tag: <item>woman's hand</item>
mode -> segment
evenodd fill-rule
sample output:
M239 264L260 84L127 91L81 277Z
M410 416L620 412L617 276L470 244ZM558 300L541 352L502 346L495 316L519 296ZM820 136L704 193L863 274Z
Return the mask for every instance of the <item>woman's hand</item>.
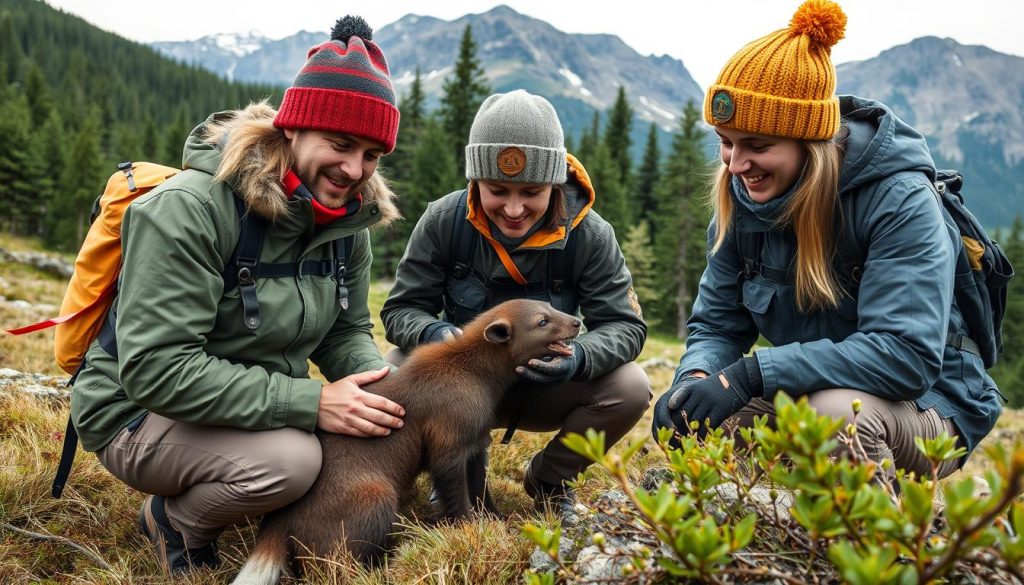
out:
M534 384L550 386L563 384L573 379L582 367L581 351L575 343L571 347L573 351L572 355L555 357L548 360L532 359L524 366L517 367L516 371L521 379Z
M685 413L687 420L702 423L697 434L702 435L710 428L716 428L749 403L753 397L763 395L763 383L758 362L754 356L741 359L714 375L701 379L691 380L685 384L682 379L666 404L668 410L672 415ZM708 424L704 426L705 419Z

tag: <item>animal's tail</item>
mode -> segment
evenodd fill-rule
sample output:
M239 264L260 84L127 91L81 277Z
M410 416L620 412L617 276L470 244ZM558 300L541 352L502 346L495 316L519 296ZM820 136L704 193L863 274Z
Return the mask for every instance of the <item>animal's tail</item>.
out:
M287 538L272 526L265 525L260 530L253 549L248 560L241 568L232 585L276 585L287 567L288 559L288 551Z

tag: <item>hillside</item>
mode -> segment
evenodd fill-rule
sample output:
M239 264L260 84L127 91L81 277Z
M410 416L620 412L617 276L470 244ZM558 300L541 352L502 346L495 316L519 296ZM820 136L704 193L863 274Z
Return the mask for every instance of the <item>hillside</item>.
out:
M280 100L281 91L273 86L229 82L198 66L179 64L148 47L101 30L79 18L54 9L39 0L4 0L0 5L0 137L0 228L17 233L45 236L49 246L76 249L93 200L120 160L149 160L180 166L182 146L188 133L212 112L242 106L251 101L267 98Z
M388 55L397 90L407 92L418 66L422 74L428 105L437 104L443 80L451 73L462 29L469 24L478 43L478 56L493 90L500 91L521 87L546 96L555 104L569 137L576 138L590 125L594 111L607 112L621 83L635 112L632 155L638 160L648 122L658 124L662 149L668 145L668 133L676 129L681 108L690 99L702 104L703 94L681 61L667 56L640 56L615 36L566 34L543 22L502 6L480 14L469 14L451 21L411 14L381 28L375 36ZM986 225L1006 227L1024 210L1024 116L1020 104L1024 91L1024 58L1002 54L982 46L964 46L951 39L926 37L890 49L869 60L838 65L838 91L882 100L927 136L939 167L960 169L966 177L968 202ZM275 41L244 35L218 35L193 41L154 43L159 51L235 79L289 84L295 71L287 64L300 62L309 46L321 43L326 33L303 32Z
M523 88L548 98L555 106L568 136L576 138L591 124L594 111L606 112L613 104L620 84L624 86L635 114L633 141L635 158L639 158L641 146L650 121L659 125L663 147L668 145L670 133L677 129L679 116L687 100L702 101L704 95L681 61L667 56L642 56L614 35L589 35L564 33L546 22L519 13L503 5L479 14L469 14L451 21L410 14L375 31L374 39L385 51L398 93L408 92L418 66L421 72L429 108L437 106L443 80L451 74L462 31L469 24L478 47L477 54L493 91ZM193 63L240 81L257 81L282 85L290 84L309 47L324 41L328 33L303 31L276 41L244 36L222 35L191 41L153 43L153 48L184 62Z
M964 174L967 202L986 226L1005 226L1024 211L1024 110L1020 107L1024 92L1024 58L999 53L983 46L966 46L948 38L924 37L883 52L874 59L837 66L838 91L873 98L889 104L898 115L926 135L939 168L957 168Z

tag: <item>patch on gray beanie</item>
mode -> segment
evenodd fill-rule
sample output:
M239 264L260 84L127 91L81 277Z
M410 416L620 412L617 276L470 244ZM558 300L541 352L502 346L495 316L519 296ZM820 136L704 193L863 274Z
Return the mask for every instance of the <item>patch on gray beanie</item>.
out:
M544 98L530 94L523 89L503 94L494 94L485 100L474 118L466 150L466 178L506 182L561 184L566 182L566 152L562 127L553 106Z

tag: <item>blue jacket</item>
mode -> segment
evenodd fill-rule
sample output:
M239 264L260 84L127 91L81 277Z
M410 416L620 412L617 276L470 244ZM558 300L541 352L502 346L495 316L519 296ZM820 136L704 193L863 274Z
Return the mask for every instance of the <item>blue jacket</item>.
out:
M765 399L771 401L780 389L794 397L826 388L854 388L894 401L914 401L922 410L934 407L943 418L952 418L969 451L991 430L1002 409L997 388L984 369L980 356L946 344L947 338L958 333L970 336L953 298L954 265L962 243L957 229L940 205L930 184L936 173L924 138L882 103L851 96L840 97L842 118L849 131L840 181L839 203L847 227L839 237L854 238L838 248L864 251L861 285L834 309L804 313L796 310L795 286L771 281L758 274L747 280L738 279L742 264L735 239L736 231L764 233L761 263L784 272L795 260L795 238L791 230L772 224L789 193L761 206L734 192L734 226L717 253L710 255L688 325L688 343L675 377L697 369L713 373L738 360L762 334L774 346L754 352L763 374ZM713 220L708 230L709 249L717 231Z

